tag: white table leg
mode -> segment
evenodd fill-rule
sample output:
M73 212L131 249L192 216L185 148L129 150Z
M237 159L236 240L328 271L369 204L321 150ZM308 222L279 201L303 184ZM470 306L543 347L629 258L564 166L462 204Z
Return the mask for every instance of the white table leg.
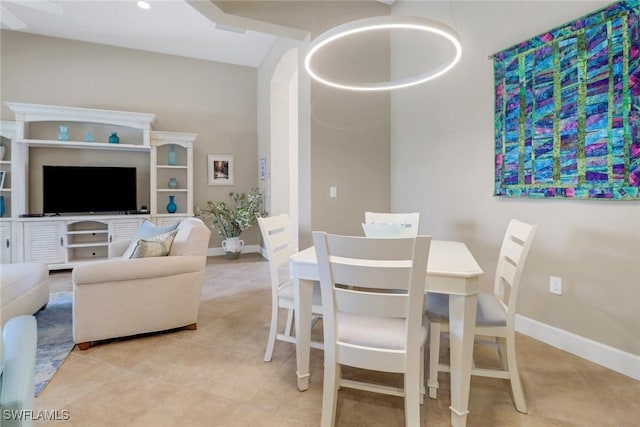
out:
M312 315L311 311L313 291L313 282L308 280L294 279L295 326L296 344L296 368L297 382L299 390L303 391L308 389L310 376L309 370L310 348L311 325Z
M474 334L477 305L477 294L465 296L457 295L450 295L449 301L450 319L450 363L451 395L451 425L455 427L465 427L468 413L468 405L472 363L473 354Z

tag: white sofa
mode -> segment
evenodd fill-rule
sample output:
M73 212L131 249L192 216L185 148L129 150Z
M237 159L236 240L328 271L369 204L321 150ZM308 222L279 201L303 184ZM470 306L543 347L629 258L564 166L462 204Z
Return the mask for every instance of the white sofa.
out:
M0 339L0 426L5 427L32 427L32 415L29 411L34 411L34 387L35 365L37 342L37 326L36 319L30 315L12 317L3 327Z
M0 265L0 300L1 304L0 309L1 317L0 322L2 326L11 318L22 315L31 315L44 307L48 303L49 297L48 268L44 263L28 263L4 264Z
M81 350L89 349L91 342L183 327L196 328L199 304L210 234L210 229L198 218L187 218L180 222L168 256L129 259L118 258L79 265L72 271L73 297L73 338ZM129 242L114 242L112 249L123 255Z

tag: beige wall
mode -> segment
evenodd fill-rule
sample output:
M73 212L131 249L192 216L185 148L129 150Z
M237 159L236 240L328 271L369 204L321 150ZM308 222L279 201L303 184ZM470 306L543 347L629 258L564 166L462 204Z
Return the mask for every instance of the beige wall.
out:
M484 271L483 288L490 288L500 243L509 219L518 218L539 226L523 276L518 312L529 318L635 355L640 353L640 202L508 199L493 197L494 124L493 109L493 67L488 55L595 10L609 2L453 2L453 16L448 2L397 2L392 9L393 13L428 16L452 25L453 17L463 45L463 59L452 72L430 84L395 93L392 98L391 205L394 211L421 211L420 231L441 239L456 239L468 243ZM562 277L564 294L558 297L549 293L549 275ZM394 46L399 59L404 53L401 46Z
M207 200L226 200L229 191L246 191L258 185L257 168L256 69L252 68L53 38L8 31L1 31L1 101L11 101L122 110L157 114L152 127L157 130L195 133L199 135L195 143L194 155L195 205L205 207ZM231 154L235 156L235 186L211 187L207 185L206 156L210 153ZM72 150L60 150L56 153L45 154L46 149L33 152L34 170L43 162L56 161L100 162L131 163L131 154L108 154L99 151L101 159L89 158ZM36 209L41 203L37 195L41 193L39 177L32 174L32 208ZM257 227L242 234L246 244L258 244L258 233ZM144 173L148 173L148 159L135 155L134 163L138 161ZM11 111L3 104L1 110L2 120L14 120ZM210 246L218 248L220 239L213 231ZM140 195L139 204L149 205L149 193Z
M310 104L310 147L301 146L300 159L310 159L310 164L300 163L301 186L306 185L305 174L310 173L310 224L305 223L306 208L304 198L300 197L301 211L300 248L311 246L311 231L316 230L349 234L362 234L360 223L364 220L364 210L388 211L390 200L390 158L389 137L390 100L388 93L368 94L341 91L312 82ZM227 13L251 18L308 31L313 39L324 31L345 22L366 17L389 14L389 7L379 2L371 1L291 1L272 2L270 1L214 2ZM368 69L371 74L387 76L389 71L388 45L369 45L369 49L377 55L380 66ZM329 198L329 186L337 186L337 198ZM308 114L301 107L300 120L304 125L304 114ZM305 106L304 98L299 105ZM299 85L304 86L304 79Z

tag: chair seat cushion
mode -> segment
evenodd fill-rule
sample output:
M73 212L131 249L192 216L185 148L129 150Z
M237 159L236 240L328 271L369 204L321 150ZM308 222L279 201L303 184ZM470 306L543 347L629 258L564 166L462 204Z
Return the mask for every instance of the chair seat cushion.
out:
M487 293L479 293L476 318L476 326L506 326L506 309L494 295ZM425 311L428 318L433 321L449 323L449 296L445 294L432 293L428 292L425 297Z
M144 220L139 226L132 240L134 241L140 239L147 239L176 230L180 222L176 222L163 226L159 226L155 224L148 220Z
M172 236L169 245L169 249L175 236L179 222L172 223L165 226L158 226L147 220L144 220L138 228L128 247L122 256L125 259L152 256L161 256L159 255L144 255L151 252L148 250L149 242L155 242L164 240L168 234L175 231ZM166 255L170 252L168 251L162 255ZM141 240L144 243L140 244Z
M133 241L123 256L123 258L138 258L153 257L166 256L170 253L171 246L177 232L176 230L170 232L158 235L148 238L144 238Z
M281 285L279 294L280 298L289 301L293 304L294 298L294 290L293 283L290 279ZM313 290L312 303L315 306L322 306L321 292L319 282L314 282Z
M350 344L378 348L383 348L397 350L404 350L406 346L404 340L405 334L405 319L362 316L346 313L338 313L338 326L339 324L338 339L341 342ZM424 319L421 331L421 342L424 343L427 337L426 319Z
M362 227L366 237L373 238L394 238L401 237L404 231L405 225L398 223L362 223Z

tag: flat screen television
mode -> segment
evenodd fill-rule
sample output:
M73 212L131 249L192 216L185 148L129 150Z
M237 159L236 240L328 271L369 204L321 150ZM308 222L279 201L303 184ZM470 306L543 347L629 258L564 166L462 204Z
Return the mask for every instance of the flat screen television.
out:
M136 210L137 204L136 167L82 166L55 166L43 165L43 208L44 214L80 214L103 213L120 213Z

